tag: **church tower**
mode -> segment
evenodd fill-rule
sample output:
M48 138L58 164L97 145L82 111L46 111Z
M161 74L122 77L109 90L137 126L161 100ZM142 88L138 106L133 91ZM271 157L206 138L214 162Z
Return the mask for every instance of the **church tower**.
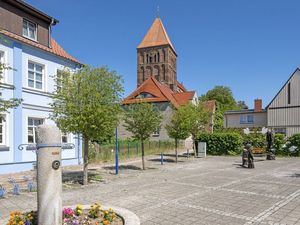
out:
M140 44L138 45L137 50L137 84L138 88L145 80L152 76L155 77L156 80L169 86L171 90L177 92L177 55L175 50L169 38L161 20L158 16L152 24L150 28Z

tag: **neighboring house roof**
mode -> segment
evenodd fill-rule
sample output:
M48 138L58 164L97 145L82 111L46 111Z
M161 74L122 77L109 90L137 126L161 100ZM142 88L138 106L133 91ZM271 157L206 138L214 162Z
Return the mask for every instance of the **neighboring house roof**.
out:
M10 32L5 30L1 30L0 28L0 34L2 34L6 36L21 42L27 44L45 51L61 57L68 60L72 61L76 63L81 64L79 61L70 55L53 39L51 39L51 48L43 45L36 42L23 37Z
M179 91L186 92L187 90L182 83L181 83L177 81L177 87L181 90Z
M19 8L23 11L27 12L34 16L39 18L47 22L52 25L54 25L59 22L58 20L50 16L39 10L28 4L23 0L3 0L6 2Z
M122 104L130 104L140 102L170 102L173 106L177 108L182 105L186 104L191 100L192 100L195 94L195 92L194 91L184 92L173 92L167 85L163 84L158 81L152 76L153 77L150 77L143 83L133 92L127 97L122 101ZM149 93L151 97L140 98L138 97L142 93Z
M182 92L174 93L173 95L175 99L179 105L184 105L188 103L189 101L193 100L193 98L195 95L195 91L188 91L186 92Z
M272 103L277 97L283 89L289 82L292 78L297 72L300 72L300 69L298 68L296 68L296 69L288 79L278 92L268 105L266 107L267 110Z
M256 113L260 113L267 112L265 111L267 110L263 109L260 111L254 111L254 109L244 109L240 110L229 110L224 113L225 114L243 114Z
M176 53L175 49L172 44L169 38L161 20L159 17L157 17L152 24L146 35L144 37L142 41L138 46L137 48L144 48L148 47L166 45L170 45L170 46L173 50Z

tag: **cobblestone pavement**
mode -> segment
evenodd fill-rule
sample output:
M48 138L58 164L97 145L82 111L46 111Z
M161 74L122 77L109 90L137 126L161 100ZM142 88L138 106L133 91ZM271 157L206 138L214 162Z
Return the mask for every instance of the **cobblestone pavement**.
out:
M141 163L133 162L121 166L120 174L117 178L113 173L113 167L102 169L105 182L94 184L88 186L64 189L63 196L63 205L86 204L98 202L108 205L113 205L129 209L138 215L143 225L158 224L211 224L215 225L220 224L228 225L243 224L296 224L300 225L300 158L279 158L275 161L268 161L257 159L255 163L256 169L247 169L239 167L241 157L209 157L205 159L188 159L181 157L178 165L171 161L161 166L157 155L147 160L148 168L145 172L138 169ZM26 193L18 196L9 196L4 199L0 199L0 212L2 219L8 215L11 210L28 210L36 207L36 193ZM91 169L96 169L100 167L94 165Z

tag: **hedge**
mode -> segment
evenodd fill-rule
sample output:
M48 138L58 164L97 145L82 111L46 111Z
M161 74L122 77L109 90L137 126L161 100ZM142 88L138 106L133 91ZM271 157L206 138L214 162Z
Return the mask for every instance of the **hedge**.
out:
M202 133L197 138L198 142L206 142L207 144L207 153L213 155L237 155L241 153L243 145L243 139L241 135L237 133L215 133L211 134L207 133Z
M284 149L285 149L285 152L288 152L288 155L293 156L300 156L300 133L296 134L295 134L288 138L287 143L286 141L286 145ZM291 152L290 149L293 148L294 148L294 151Z

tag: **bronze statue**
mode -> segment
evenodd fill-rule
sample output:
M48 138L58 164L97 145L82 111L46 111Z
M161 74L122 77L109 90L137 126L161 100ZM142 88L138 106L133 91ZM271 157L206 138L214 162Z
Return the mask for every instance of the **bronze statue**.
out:
M267 148L267 160L275 160L275 153L273 149L272 148L274 140L273 134L271 130L269 129L266 134Z

